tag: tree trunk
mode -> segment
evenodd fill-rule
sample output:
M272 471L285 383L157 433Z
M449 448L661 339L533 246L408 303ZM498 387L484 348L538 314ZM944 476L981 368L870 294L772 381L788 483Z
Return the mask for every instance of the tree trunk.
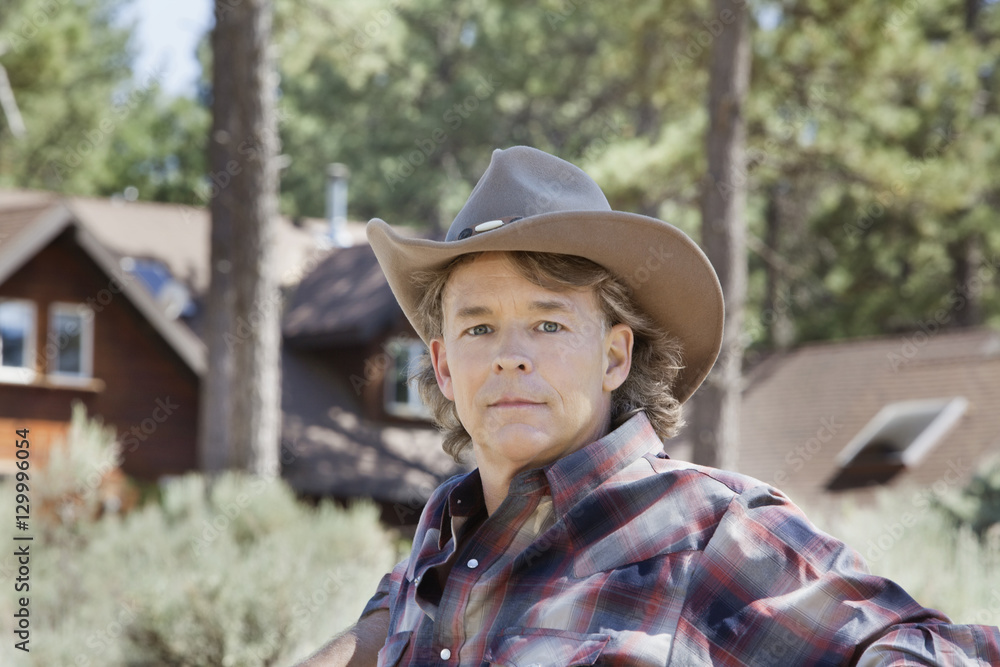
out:
M268 0L247 0L233 5L225 0L215 0L216 25L212 33L213 63L213 125L209 153L212 187L211 213L212 217L211 284L207 306L208 375L203 387L202 424L199 430L201 461L207 473L232 467L267 477L279 474L280 378L280 298L270 259L274 244L278 180L275 158L278 146L274 94L275 82L269 50L272 8Z
M762 315L763 322L767 329L767 339L771 346L780 350L787 349L794 343L795 329L791 313L790 284L786 273L775 259L784 256L783 238L787 236L782 200L781 186L775 185L769 190L767 207L765 213L766 233L764 241L768 249L774 252L775 257L766 261L766 287Z
M966 236L948 245L947 250L952 261L953 279L965 299L962 307L956 309L954 322L957 327L969 327L981 325L983 321L982 292L982 285L978 280L978 272L984 261L980 244L976 235L971 233Z
M736 469L738 461L741 390L742 334L747 275L745 210L746 198L745 120L743 107L749 85L750 51L749 23L746 9L736 12L736 19L722 30L713 43L709 87L709 125L707 139L708 171L702 185L701 213L702 246L718 273L725 298L725 329L720 356L696 402L692 422L693 462L728 469ZM733 10L730 0L714 0L714 17Z

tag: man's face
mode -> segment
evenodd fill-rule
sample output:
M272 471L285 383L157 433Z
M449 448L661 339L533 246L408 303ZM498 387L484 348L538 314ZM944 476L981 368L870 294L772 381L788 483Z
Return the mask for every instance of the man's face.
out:
M610 393L625 381L631 364L632 331L622 323L605 332L596 294L591 290L556 292L535 285L519 275L502 252L488 252L454 269L443 292L443 338L432 339L429 351L443 395L455 402L460 420L471 437L479 466L498 466L515 471L541 466L564 456L606 434L610 416Z

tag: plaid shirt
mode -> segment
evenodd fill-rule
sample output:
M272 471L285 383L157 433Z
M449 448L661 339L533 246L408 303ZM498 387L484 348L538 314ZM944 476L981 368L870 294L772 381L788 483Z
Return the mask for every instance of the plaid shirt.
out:
M922 607L893 581L870 575L859 554L815 528L784 494L749 477L668 459L645 414L640 412L610 434L546 467L520 473L512 480L508 496L492 516L486 515L478 471L450 479L434 492L421 517L410 556L385 576L361 617L381 608L391 611L388 640L380 652L378 665L793 665L1000 664L1000 631L994 627L951 624L941 613Z

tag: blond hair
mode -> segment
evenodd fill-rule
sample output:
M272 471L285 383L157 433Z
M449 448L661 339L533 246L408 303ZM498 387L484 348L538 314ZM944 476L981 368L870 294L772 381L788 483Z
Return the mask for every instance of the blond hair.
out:
M674 384L682 368L681 346L677 339L657 327L650 318L636 307L627 285L601 265L581 257L564 254L518 251L503 252L518 273L533 284L554 291L593 288L604 318L605 330L619 323L627 324L633 331L632 365L627 380L611 394L611 430L616 428L640 411L645 412L658 436L664 439L673 437L682 424L682 406L673 393ZM471 438L459 419L454 402L445 397L438 386L429 354L425 349L411 373L411 379L415 380L421 397L444 436L443 449L458 462L471 444ZM448 280L455 268L472 260L481 253L468 253L459 256L443 268L418 272L412 278L423 293L416 312L417 325L429 340L443 335L443 293Z

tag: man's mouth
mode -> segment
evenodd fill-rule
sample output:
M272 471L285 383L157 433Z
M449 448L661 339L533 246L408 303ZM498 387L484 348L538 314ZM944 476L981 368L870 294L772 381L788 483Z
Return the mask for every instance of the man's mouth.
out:
M520 397L505 397L489 405L489 407L515 408L524 407L530 407L543 405L544 403Z

